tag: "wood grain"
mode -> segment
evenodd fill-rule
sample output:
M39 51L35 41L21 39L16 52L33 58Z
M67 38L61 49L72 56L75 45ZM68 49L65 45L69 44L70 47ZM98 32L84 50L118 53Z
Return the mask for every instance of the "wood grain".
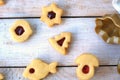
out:
M34 0L6 0L6 4L4 6L0 6L0 17L40 17L41 13L41 9L42 7L50 4L54 2L60 5L58 6L61 7L63 10L64 8L64 15L62 16L103 16L105 14L109 14L116 13L116 11L113 7L112 4L112 0L61 0L63 1L59 0L36 0L38 1ZM77 3L79 4L76 4Z
M55 74L51 74L47 76L44 80L78 80L77 76L76 75L76 67L59 67L58 70L59 71ZM95 76L90 80L97 80L95 79L104 80L119 80L120 78L120 76L117 72L117 71L116 67L100 67L96 69ZM29 79L25 79L22 75L22 74L24 70L24 68L0 68L0 72L2 72L5 76L6 79L4 80L27 80Z
M81 53L88 52L92 53L97 56L100 61L100 65L117 65L118 60L120 56L120 45L113 45L107 44L98 36L97 35L94 30L95 26L95 21L94 23L95 18L68 18L64 18L62 24L57 26L54 26L54 28L50 28L45 25L47 24L45 24L38 19L34 18L35 19L27 19L25 20L29 21L32 27L34 33L30 38L29 40L23 43L17 43L12 40L8 30L16 19L1 19L0 22L0 46L0 66L26 66L32 59L39 58L48 63L55 61L57 61L59 62L59 66L69 66L76 65L74 61L76 57L80 55ZM69 49L68 54L65 56L64 56L60 54L55 50L51 46L48 41L49 38L54 36L62 32L66 32L65 31L71 32L72 34L72 42Z

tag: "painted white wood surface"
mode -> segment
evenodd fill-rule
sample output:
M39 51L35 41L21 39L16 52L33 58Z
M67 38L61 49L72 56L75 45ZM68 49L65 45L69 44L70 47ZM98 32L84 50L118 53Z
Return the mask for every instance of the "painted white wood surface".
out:
M41 8L44 6L51 4L53 2L57 3L63 10L64 8L64 16L101 16L105 14L109 14L116 13L116 11L113 7L112 4L112 0L6 0L6 4L4 6L0 6L0 17L39 17L41 14Z
M43 80L78 80L77 76L76 75L76 67L59 67L58 70L59 71L55 74L50 74ZM118 74L116 70L117 70L116 67L100 67L96 69L95 76L90 80L99 80L97 79L102 80L119 80L120 79L120 75ZM25 79L22 75L24 70L24 68L0 68L0 72L2 72L5 76L6 80L27 80L29 79Z
M16 19L1 19L0 22L0 45L0 66L26 66L32 59L39 58L49 63L54 61L58 61L60 66L64 65L62 66L68 65L66 66L76 65L74 62L75 58L79 55L84 52L88 52L92 53L97 56L100 61L100 65L117 65L117 62L120 56L120 45L113 45L107 44L98 36L97 35L94 30L95 26L95 18L68 18L64 18L62 24L57 26L54 26L54 28L50 28L45 25L47 24L45 24L38 19L25 19L29 21L34 31L34 33L30 38L29 40L23 43L17 43L12 40L8 30ZM64 56L60 54L53 48L51 46L48 41L49 38L62 32L66 32L65 31L71 32L73 34L72 37L72 42L69 49L68 55Z
M79 80L76 76L76 72L75 71L76 67L66 67L76 65L74 62L75 58L79 55L84 52L88 52L92 53L98 57L100 61L100 65L108 65L103 67L99 67L96 71L94 78L91 80L118 80L120 79L120 75L118 74L116 70L117 70L115 66L108 66L111 65L117 65L117 62L120 56L120 45L113 45L107 44L101 40L101 38L96 34L94 30L95 26L95 18L63 18L63 23L60 25L53 27L55 28L50 28L48 27L42 22L37 18L33 18L29 19L26 18L30 23L34 31L34 33L30 38L29 40L23 43L17 43L12 40L8 30L16 19L0 19L0 67L23 66L25 66L29 64L32 59L39 58L48 63L50 63L54 61L58 61L59 62L59 66L63 66L64 67L59 67L58 70L57 74L51 75L53 74L50 75L46 78L43 80ZM105 14L109 14L116 13L116 11L113 7L111 2L113 1L111 0L6 0L6 4L4 6L0 6L0 18L4 18L9 17L13 18L18 17L40 17L41 13L41 8L44 6L48 5L53 2L56 2L59 6L59 7L63 8L65 12L63 16L102 16ZM51 37L65 31L68 31L73 33L73 38L72 43L70 47L68 55L64 56L60 54L52 48L47 39ZM23 79L22 75L24 68L0 68L0 72L1 72L6 75L6 80L28 80L24 78Z

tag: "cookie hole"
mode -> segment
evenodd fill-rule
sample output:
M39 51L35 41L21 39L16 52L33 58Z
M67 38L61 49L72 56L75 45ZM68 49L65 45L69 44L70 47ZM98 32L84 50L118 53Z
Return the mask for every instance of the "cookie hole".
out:
M15 30L15 32L18 36L22 35L25 31L23 27L22 26L18 26Z
M85 74L89 73L89 66L87 65L85 65L82 70L83 73Z
M31 74L35 72L35 69L33 68L32 67L29 71Z
M63 38L58 41L57 40L58 45L62 46L65 40L65 37Z
M56 17L56 13L52 11L51 11L49 12L48 13L48 18L52 19Z

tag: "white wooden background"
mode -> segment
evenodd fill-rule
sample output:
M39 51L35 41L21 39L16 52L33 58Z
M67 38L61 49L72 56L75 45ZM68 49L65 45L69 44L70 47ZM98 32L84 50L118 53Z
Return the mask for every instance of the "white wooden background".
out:
M36 58L39 58L48 63L55 61L59 61L58 71L55 75L51 74L43 80L79 80L77 79L75 70L77 66L74 61L77 56L84 52L89 52L94 54L99 58L100 62L100 66L96 71L95 75L92 80L120 80L120 76L117 72L117 62L120 56L120 45L113 45L107 44L101 40L101 38L97 36L97 35L94 30L95 26L95 18L103 16L104 14L108 14L117 13L115 9L113 8L112 4L112 0L6 0L6 4L4 6L0 6L0 59L0 72L1 72L5 75L6 79L7 80L28 80L24 78L23 79L22 73L25 68L31 61L32 60ZM53 2L56 2L65 11L62 19L63 23L60 25L56 26L52 28L47 27L45 23L41 22L39 18L41 14L41 7L48 5ZM25 19L29 21L31 25L34 32L34 33L30 38L29 40L23 43L17 43L12 40L8 30L11 26L13 22L18 19ZM60 54L52 48L47 39L51 37L65 31L72 32L73 34L73 38L72 43L70 47L68 55L64 56Z

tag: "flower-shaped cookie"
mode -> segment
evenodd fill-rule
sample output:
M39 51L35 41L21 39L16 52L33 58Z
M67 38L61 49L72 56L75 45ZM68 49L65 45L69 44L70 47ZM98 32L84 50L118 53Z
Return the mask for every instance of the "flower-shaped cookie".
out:
M63 10L57 7L58 6L54 3L49 6L43 7L42 10L41 20L47 24L47 25L51 27L55 24L60 24L61 22L61 17L63 13Z
M70 41L71 43L71 33L69 32L63 32L59 35L55 36L55 38L50 38L49 41L52 46L59 52L60 52L60 53L65 55L67 52L67 50L66 50L69 46Z
M56 62L54 62L50 64L48 64L38 59L36 59L32 61L27 67L23 73L23 75L24 77L29 79L32 80L40 80L44 78L50 73L56 73L57 71L56 72L56 67L58 63Z
M94 76L94 67L98 67L99 65L98 59L93 55L89 53L85 53L77 57L75 61L76 63L77 65L78 63L78 68L76 69L77 75L80 80L88 80Z
M32 30L28 22L24 20L17 20L12 26L9 30L11 35L14 41L15 40L17 42L23 42L28 39L31 34L32 34Z
M98 35L100 35L105 42L111 44L120 44L120 16L116 14L111 14L113 15L105 15L105 16L101 18L97 18L96 21L96 25L95 30Z
M4 0L0 0L0 5L4 5Z

